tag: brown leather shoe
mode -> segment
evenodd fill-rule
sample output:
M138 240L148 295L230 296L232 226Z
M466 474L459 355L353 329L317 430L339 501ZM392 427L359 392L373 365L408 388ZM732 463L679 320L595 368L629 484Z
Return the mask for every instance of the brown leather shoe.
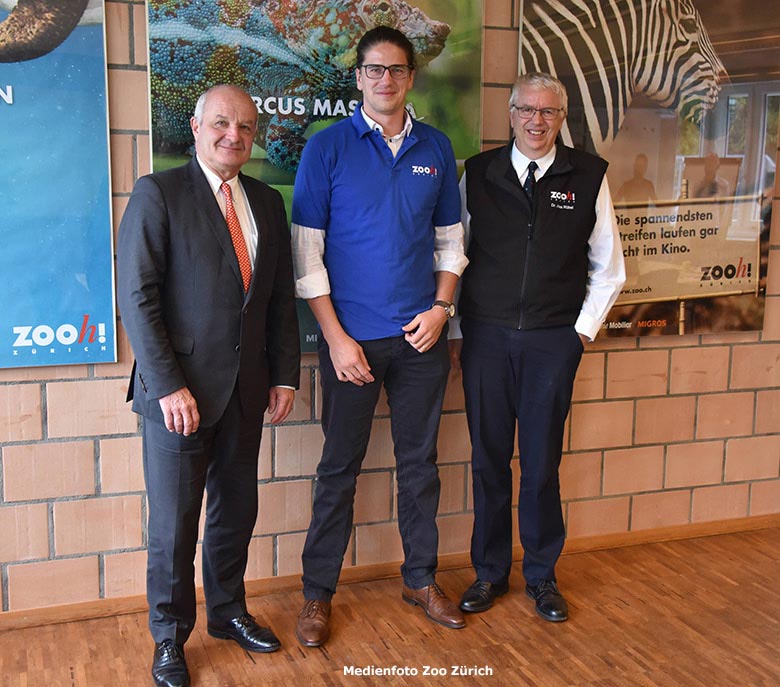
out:
M402 597L405 602L422 607L430 619L452 629L459 629L465 627L465 620L460 610L443 592L438 585L434 583L420 589L411 589L404 584L402 591Z
M329 637L329 618L331 610L331 602L322 600L307 600L299 614L295 633L297 638L302 645L309 647L317 647L323 644Z

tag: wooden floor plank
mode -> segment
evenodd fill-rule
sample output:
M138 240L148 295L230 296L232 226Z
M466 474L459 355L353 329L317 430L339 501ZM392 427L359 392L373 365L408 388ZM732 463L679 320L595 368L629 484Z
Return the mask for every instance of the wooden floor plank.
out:
M302 600L300 593L276 593L249 599L250 610L281 637L283 650L269 655L249 654L233 643L208 636L202 611L186 650L194 687L243 687L270 686L339 687L363 685L417 686L568 687L775 687L780 686L780 528L763 530L565 555L559 565L559 584L570 602L570 621L556 625L539 619L525 594L519 566L510 579L511 590L487 613L467 616L467 628L454 631L428 621L420 609L401 602L399 579L343 585L334 600L331 642L319 649L303 649L294 638L294 626ZM136 687L151 684L149 669L152 647L144 613L0 632L0 686L5 687ZM439 583L455 599L474 579L471 569L440 572ZM418 671L416 675L345 675L345 667ZM471 675L449 675L455 664ZM425 666L443 674L423 676ZM492 675L478 675L478 669L492 671Z

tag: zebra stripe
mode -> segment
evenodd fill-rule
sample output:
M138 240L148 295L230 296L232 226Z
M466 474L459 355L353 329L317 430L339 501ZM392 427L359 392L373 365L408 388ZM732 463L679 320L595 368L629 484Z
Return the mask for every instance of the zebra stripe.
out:
M698 13L690 0L535 0L524 3L520 64L520 72L541 71L553 74L566 84L570 97L580 93L587 134L585 146L605 155L623 123L628 108L637 95L644 95L665 108L674 109L684 117L698 124L717 101L720 90L719 81L725 77L725 70L714 50ZM562 131L563 139L570 144L572 137L568 121Z

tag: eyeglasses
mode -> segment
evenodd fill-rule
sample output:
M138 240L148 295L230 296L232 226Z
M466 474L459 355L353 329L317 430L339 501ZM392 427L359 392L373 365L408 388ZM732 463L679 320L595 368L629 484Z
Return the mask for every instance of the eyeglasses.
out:
M517 106L515 105L511 105L510 109L514 109L522 119L531 119L537 112L540 113L543 119L548 121L556 119L560 113L565 112L565 108L536 108L526 105Z
M400 64L387 66L375 64L366 64L361 66L365 70L366 77L372 80L377 80L383 78L385 71L389 71L392 78L396 80L403 80L409 77L413 67L410 65L402 65Z

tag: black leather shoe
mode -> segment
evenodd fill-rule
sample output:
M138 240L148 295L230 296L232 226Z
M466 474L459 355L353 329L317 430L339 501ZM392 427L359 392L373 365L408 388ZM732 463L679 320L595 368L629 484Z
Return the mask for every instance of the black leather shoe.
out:
M155 645L155 648L151 672L156 687L187 687L191 684L182 645L176 644L172 639L167 639Z
M568 620L568 610L566 601L558 590L556 582L551 580L544 580L536 585L526 585L526 594L536 602L536 611L543 619L553 622L560 622Z
M467 612L476 613L486 611L492 606L495 599L508 592L508 582L492 583L478 579L463 593L459 606L462 611Z
M235 641L244 649L252 652L269 653L280 649L281 643L270 629L259 626L252 615L244 614L236 618L231 619L226 625L217 627L208 623L207 630L209 635L221 639L230 639Z

